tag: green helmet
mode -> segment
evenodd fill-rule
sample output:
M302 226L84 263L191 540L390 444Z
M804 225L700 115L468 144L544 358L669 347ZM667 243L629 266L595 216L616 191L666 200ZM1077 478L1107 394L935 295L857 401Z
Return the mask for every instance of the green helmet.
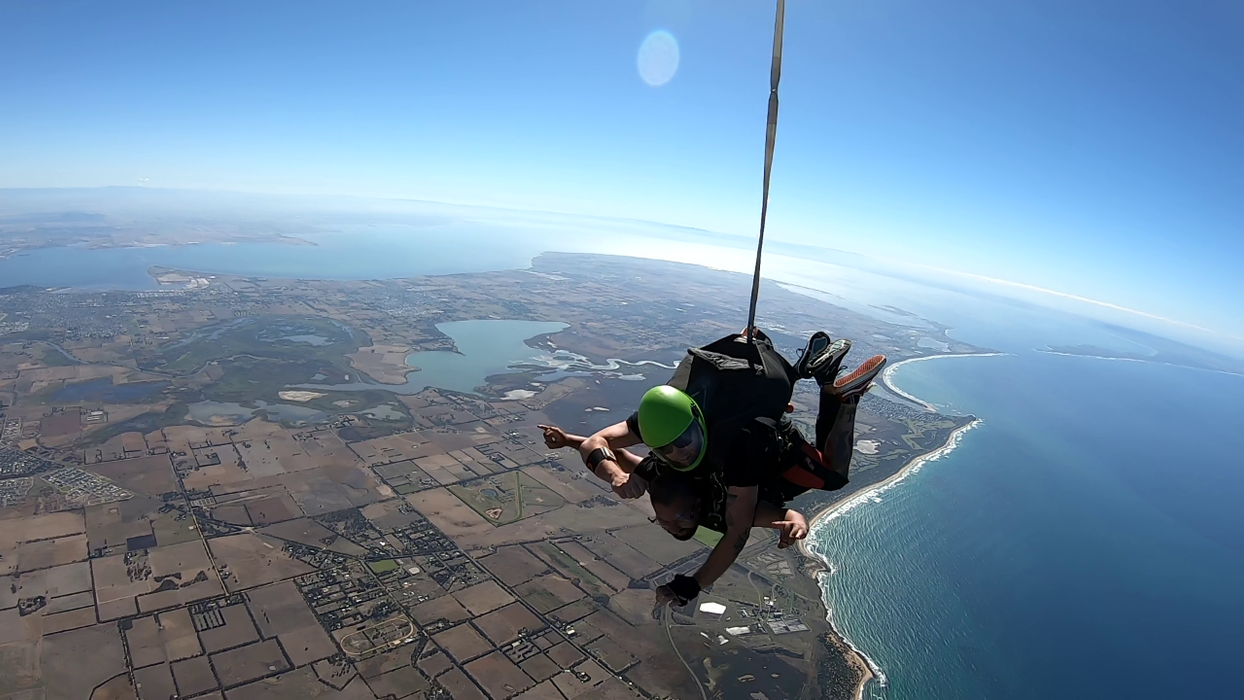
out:
M702 413L693 398L677 388L662 384L647 391L641 400L638 411L639 428L645 444L673 468L682 471L691 470L700 464L706 452L706 429Z

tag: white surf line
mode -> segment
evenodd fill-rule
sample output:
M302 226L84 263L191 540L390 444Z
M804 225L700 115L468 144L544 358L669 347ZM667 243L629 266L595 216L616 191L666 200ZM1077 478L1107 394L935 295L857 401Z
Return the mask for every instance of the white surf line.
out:
M1138 358L1112 357L1080 354L1078 353L1069 353L1039 348L1033 350L1036 352L1052 355L1090 359L1114 361L1121 361L1160 364L1171 364L1169 363L1160 363Z
M1106 361L1129 362L1147 364L1160 365L1198 371L1204 371L1238 377L1244 377L1244 373L1235 372L1204 367L1198 367L1168 362L1162 362L1150 359L1100 356L1061 352L1048 349L1034 349L1034 352L1050 355Z
M827 611L827 620L838 634L864 661L882 688L888 687L888 679L880 665L857 646L834 621L832 608L821 578L833 575L838 571L826 554L822 554L816 544L816 533L833 520L843 516L859 506L876 501L878 496L892 489L911 475L919 472L925 464L941 459L955 450L966 433L982 424L979 418L970 423L954 430L944 445L933 451L914 459L893 475L855 495L822 511L815 516L810 524L807 538L801 541L799 547L803 554L821 563L825 569L816 577L822 591L822 599ZM861 687L855 700L861 700L865 688ZM913 397L918 403L927 403ZM998 355L1005 353L992 353Z
M987 357L1008 355L1008 353L995 352L989 353L940 354L916 357L903 360L887 367L881 375L881 382L885 389L919 405L931 412L936 412L937 408L927 402L904 391L896 386L892 380L894 372L900 367L906 364L921 361L925 361L940 358L975 357Z
M909 476L919 472L925 464L941 459L955 450L966 433L982 424L982 419L976 419L971 422L952 431L945 444L935 450L914 459L893 475L822 512L815 518L810 530L822 521L826 522L841 517L851 510L865 503L874 501L876 497L890 490Z
M864 504L877 501L879 496L893 488L912 474L918 473L924 465L942 458L954 451L968 432L982 424L982 419L978 419L952 431L945 444L935 450L914 459L893 475L851 497L833 505L816 514L810 523L808 537L799 542L800 551L806 556L822 564L824 569L817 577L827 614L826 618L836 632L856 654L862 658L872 674L883 689L888 687L888 679L880 665L854 643L850 638L833 620L833 609L821 577L833 576L838 570L825 554L821 553L816 544L816 533L826 527L833 520ZM886 389L935 412L936 408L927 402L900 389L892 383L892 373L902 364L945 357L985 357L1007 355L998 353L949 354L925 356L907 359L888 367L882 375L882 382ZM862 700L867 682L859 687L855 700Z

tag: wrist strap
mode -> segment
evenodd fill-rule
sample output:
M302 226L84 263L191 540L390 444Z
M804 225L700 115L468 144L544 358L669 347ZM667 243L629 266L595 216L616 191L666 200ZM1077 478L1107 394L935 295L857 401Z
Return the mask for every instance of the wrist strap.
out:
M585 463L594 474L602 461L616 461L614 453L607 447L602 447L594 450L590 453Z
M693 577L680 574L675 576L671 582L667 584L669 588L679 599L680 605L685 605L699 595L701 590L698 580Z

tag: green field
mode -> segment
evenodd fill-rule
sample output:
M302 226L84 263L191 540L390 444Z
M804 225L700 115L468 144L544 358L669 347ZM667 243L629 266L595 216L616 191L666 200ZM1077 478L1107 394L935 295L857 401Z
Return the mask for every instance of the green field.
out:
M360 372L352 367L346 355L372 343L366 334L325 318L301 316L249 316L200 328L175 341L160 347L157 353L140 362L144 369L201 380L203 370L212 378L201 385L201 399L252 407L260 400L271 404L292 403L279 398L279 392L303 384L331 384L358 380ZM377 390L338 392L323 391L324 396L296 404L329 414L358 413L386 404L382 415L363 417L353 428L364 437L376 437L408 429L414 423L408 411L389 391ZM176 417L183 421L185 412Z
M74 365L81 364L70 359L51 346L44 346L41 360L44 365L50 367L70 366Z
M181 340L162 346L159 351L165 364L159 370L174 374L192 374L208 363L244 355L259 358L296 361L317 360L330 363L340 362L345 355L371 343L366 336L322 318L295 316L274 316L270 317L246 317L198 329Z
M580 587L597 596L609 596L614 592L597 577L578 563L574 558L563 552L554 543L543 542L536 547L555 562L558 567L568 574L573 579L578 579Z
M520 519L560 508L565 502L563 498L520 470L480 478L447 487L457 497L495 526L511 523Z
M693 537L697 541L711 548L716 546L717 543L722 539L723 535L713 530L703 527L699 527Z
M110 423L99 429L89 434L89 440L83 444L94 445L103 443L115 436L128 432L150 433L165 428L184 424L188 409L186 403L175 403L167 408L162 412L145 413L125 421L117 423Z
M376 574L381 574L390 572L398 569L398 563L392 559L386 560L367 562L368 567Z
M219 362L217 366L223 373L217 380L202 387L203 398L213 401L238 403L247 406L255 406L254 400L262 400L270 404L291 403L280 398L278 393L298 384L316 383L316 374L340 378L347 374L356 375L356 371L316 359L298 360L278 360L247 357L239 357ZM385 428L390 432L407 429L413 424L407 407L394 399L393 394L380 390L370 391L324 391L324 396L295 404L332 414L358 413L381 404L388 404L388 408L400 414L399 420L365 419L365 424Z

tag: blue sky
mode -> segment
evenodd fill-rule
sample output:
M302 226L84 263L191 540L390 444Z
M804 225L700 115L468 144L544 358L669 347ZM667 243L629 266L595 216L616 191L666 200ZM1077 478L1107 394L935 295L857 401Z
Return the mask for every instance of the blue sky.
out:
M463 2L448 3L13 3L5 8L0 70L0 187L131 185L147 177L149 186L402 197L627 217L752 236L757 224L772 17L771 3L722 0ZM946 2L790 0L770 230L775 239L815 244L1058 290L1244 336L1244 80L1244 6L1237 2ZM657 88L641 79L636 57L643 38L660 28L677 38L680 61L672 79Z

